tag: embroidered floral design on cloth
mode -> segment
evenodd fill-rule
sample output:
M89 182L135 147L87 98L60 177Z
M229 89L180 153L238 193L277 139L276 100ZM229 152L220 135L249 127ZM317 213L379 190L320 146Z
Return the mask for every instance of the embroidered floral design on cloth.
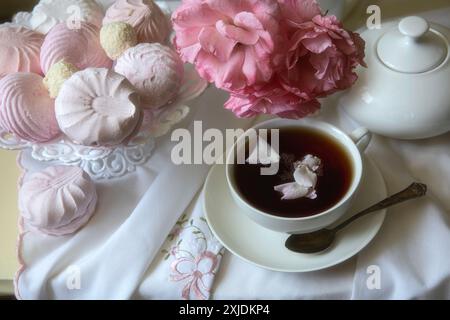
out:
M211 292L211 288L222 257L224 249L220 243L214 238L204 217L187 218L184 214L178 222L168 237L169 244L168 249L161 250L165 255L165 260L171 260L169 280L175 282L182 284L181 297L186 300L204 300L209 299Z

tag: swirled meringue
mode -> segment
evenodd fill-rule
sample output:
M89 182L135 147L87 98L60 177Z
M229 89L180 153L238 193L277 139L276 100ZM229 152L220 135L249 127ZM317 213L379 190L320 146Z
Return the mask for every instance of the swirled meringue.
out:
M43 83L43 78L37 74L31 73L17 73L8 75L0 80L0 121L3 128L25 140L33 142L46 142L52 140L57 137L60 133L55 117L54 100L50 98L49 94Z
M137 34L139 43L165 42L170 34L171 30L170 22L159 7L153 0L117 0L113 5L109 7L103 20L103 25L113 22L125 22L133 26Z
M0 78L5 76L5 75L17 72L31 72L41 74L40 63L40 53L41 47L44 41L44 36L38 33L21 26L10 25L0 27Z
M41 68L45 75L53 65L63 59L72 64L81 70L89 67L100 68L111 68L112 62L106 54L100 44L99 35L99 28L91 24L81 23L80 29L70 30L64 22L55 26L47 35L41 49Z
M94 1L90 0L41 0L34 8L30 16L21 16L22 20L27 17L29 26L34 30L46 34L55 26L60 23L65 23L70 27L76 28L79 22L86 22L97 26L101 26L103 15L101 7Z
M147 42L126 50L117 61L115 68L116 72L126 77L137 89L144 99L144 107L154 108L163 106L176 96L181 86L184 73L183 63L176 52L168 47L157 43L148 44Z
M22 217L30 228L46 234L60 236L74 233L86 224L94 213L97 201L97 195L95 185L87 173L78 167L72 166L51 166L40 172L32 174L28 180L24 182L19 191L19 205Z
M135 133L141 124L141 112L139 104L139 96L132 85L122 76L108 69L95 69L91 68L76 73L64 83L56 100L56 117L62 131L76 143L88 146L113 146L123 143Z
M30 24L30 22L32 15L30 12L21 11L19 12L18 12L13 16L11 24L18 26L22 26L27 28L33 30L33 29Z

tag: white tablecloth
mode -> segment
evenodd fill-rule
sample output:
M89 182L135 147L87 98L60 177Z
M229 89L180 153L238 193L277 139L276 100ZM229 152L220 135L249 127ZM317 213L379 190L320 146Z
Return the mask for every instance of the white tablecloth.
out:
M450 255L447 249L450 239L450 148L450 133L441 137L413 142L398 141L376 136L368 150L368 154L382 171L390 194L394 193L402 189L414 181L421 181L429 185L429 192L426 198L399 205L390 209L381 230L371 244L354 258L342 264L327 270L304 274L287 274L259 269L229 254L224 257L214 292L214 298L219 299L350 299L401 299L424 298L450 298ZM331 113L323 117L350 132L355 125L344 115ZM380 289L371 289L366 285L374 265L380 272Z
M214 292L214 298L219 299L251 298L284 299L409 299L417 298L440 299L450 299L450 255L447 248L450 242L450 133L439 137L417 141L400 141L376 136L369 149L368 153L382 171L390 193L400 190L414 180L421 181L429 186L428 196L424 199L400 205L389 210L381 231L370 245L354 258L343 264L327 270L306 274L285 274L259 269L229 254L224 257ZM343 114L334 110L334 102L330 99L324 108L323 118L338 125L347 132L358 126ZM439 10L420 12L411 12L411 7L407 8L408 14L418 14L430 20L450 27L450 6ZM380 289L371 289L366 285L374 265L381 275Z
M434 298L450 298L450 255L447 249L450 239L450 133L439 137L420 141L398 141L376 136L368 152L383 173L390 193L396 192L416 179L429 185L429 193L426 198L397 206L390 210L380 233L368 247L354 258L331 269L305 274L287 274L263 270L226 253L218 270L222 252L219 245L207 233L207 228L201 226L202 214L198 201L194 201L186 211L187 221L183 216L179 222L185 227L173 230L173 238L188 239L187 249L203 253L199 259L183 256L178 247L170 247L161 235L168 231L188 205L201 185L193 174L171 179L171 170L164 170L171 144L166 141L148 164L126 178L126 183L113 185L99 184L100 199L102 208L86 228L74 237L55 239L28 234L24 236L21 253L25 267L17 283L22 298L133 298L137 299L170 298L207 298L211 294L214 299L291 299ZM210 88L203 97L193 104L197 111L193 118L207 121L209 127L223 127L248 126L249 122L238 122L225 112L219 112L226 95ZM357 125L336 109L334 98L324 102L322 118L335 124L349 132ZM67 290L67 279L70 265L79 266L82 273L81 290ZM367 285L369 266L375 266L381 273L380 289L370 290ZM428 18L450 26L450 8L423 14ZM201 278L195 275L177 265L185 262L203 269ZM204 236L205 242L192 241L182 232L198 227L195 234ZM148 218L143 220L146 207L138 202L141 197L154 200L148 208ZM217 273L211 293L200 286L202 281L209 285ZM179 259L169 263L166 259L174 249ZM156 242L149 242L150 231L159 235ZM207 168L192 169L203 176ZM154 221L146 225L136 224L137 221ZM185 185L182 181L192 181L192 189ZM24 165L34 167L24 156ZM161 197L162 187L168 193ZM155 220L165 214L167 219ZM166 206L160 208L157 199ZM187 192L179 191L181 185ZM167 210L169 203L174 210ZM138 243L131 247L127 243Z

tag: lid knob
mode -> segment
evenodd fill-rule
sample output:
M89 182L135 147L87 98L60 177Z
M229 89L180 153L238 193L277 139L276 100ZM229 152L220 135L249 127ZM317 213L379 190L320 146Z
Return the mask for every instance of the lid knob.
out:
M423 36L428 32L430 27L428 23L424 18L416 16L413 16L402 19L399 24L399 29L402 34L409 37L415 38L419 38Z
M381 37L377 45L377 51L379 59L389 68L398 72L405 73L423 73L434 69L443 63L448 54L448 43L440 32L430 27L429 23L423 18L415 16L411 16L402 19L396 27L393 27Z

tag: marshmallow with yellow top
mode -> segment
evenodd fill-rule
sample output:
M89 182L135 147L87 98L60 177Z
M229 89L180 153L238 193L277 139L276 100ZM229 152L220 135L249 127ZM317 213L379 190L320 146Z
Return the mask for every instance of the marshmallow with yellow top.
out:
M107 55L113 60L115 60L121 56L123 52L130 48L135 46L138 42L136 32L130 24L123 22L113 22L103 26L100 32L100 42Z
M68 79L75 73L79 71L74 65L68 62L61 60L50 68L43 81L45 86L48 90L50 94L50 97L55 98L58 96L60 89L64 82Z

